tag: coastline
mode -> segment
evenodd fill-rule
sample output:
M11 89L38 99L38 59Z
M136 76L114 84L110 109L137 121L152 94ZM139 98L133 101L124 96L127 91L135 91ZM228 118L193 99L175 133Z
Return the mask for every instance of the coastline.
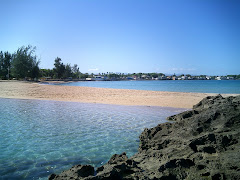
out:
M136 90L120 89L100 88L90 87L68 86L45 85L39 83L19 81L0 81L0 98L28 99L48 100L77 102L90 103L110 104L121 105L130 105L153 106L171 107L180 108L191 108L197 103L204 98L208 96L213 96L218 94L214 93L198 93L178 92L156 91ZM222 94L223 97L234 96L239 94Z
M90 165L77 164L68 170L64 170L59 174L52 174L47 178L51 180L80 179L86 180L105 179L170 179L182 180L183 179L216 179L220 180L227 179L240 179L239 166L239 150L240 142L238 141L240 132L240 125L239 121L240 113L240 96L224 98L220 95L216 96L210 96L204 99L194 106L192 110L186 111L179 114L168 117L168 120L175 122L159 124L155 127L144 130L139 137L140 141L138 151L135 155L129 158L125 152L118 154L114 154L106 164L96 168Z

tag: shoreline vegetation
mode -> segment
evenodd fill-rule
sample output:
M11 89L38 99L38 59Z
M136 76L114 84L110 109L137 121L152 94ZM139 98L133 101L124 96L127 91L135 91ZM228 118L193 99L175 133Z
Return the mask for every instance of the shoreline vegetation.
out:
M68 101L74 102L91 103L111 104L118 105L148 106L160 106L164 107L185 108L192 108L194 104L198 103L199 101L208 96L213 96L218 94L212 93L196 93L178 92L156 91L139 90L117 89L103 88L71 86L67 86L45 85L40 83L24 81L6 80L0 80L0 98L30 99L43 100ZM221 94L225 97L239 95L237 94ZM64 81L56 81L59 83Z
M40 68L40 58L39 60L35 53L37 47L29 45L20 47L16 52L12 53L0 51L0 80L29 80L33 81L44 80L54 80L56 81L61 80L66 81L73 80L77 81L82 80L104 80L108 81L123 80L240 80L240 75L228 75L224 76L220 75L215 76L203 75L177 74L167 74L154 72L150 73L141 73L143 72L135 73L122 73L118 72L96 73L84 73L80 72L80 67L76 64L73 65L69 64L64 64L61 58L57 57L54 61L54 68L48 69Z

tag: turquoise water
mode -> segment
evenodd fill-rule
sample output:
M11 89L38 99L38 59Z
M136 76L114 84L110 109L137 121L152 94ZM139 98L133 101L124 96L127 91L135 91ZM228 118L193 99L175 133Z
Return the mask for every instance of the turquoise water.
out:
M139 142L138 138L140 134L146 127L150 128L164 122L166 117L184 111L183 109L156 107L138 106L125 106L81 103L34 100L0 99L0 132L1 136L0 141L0 179L46 179L52 173L59 173L63 170L67 169L76 164L90 164L96 167L101 165L106 162L113 154L118 153L127 152L127 156L131 156L137 152Z
M175 81L169 80L161 81L152 80L148 81L89 81L75 82L62 84L60 85L67 86L76 86L97 87L107 88L122 89L130 89L143 90L162 91L183 92L188 92L209 93L234 94L240 94L240 80L224 80L220 81L214 80L195 80Z

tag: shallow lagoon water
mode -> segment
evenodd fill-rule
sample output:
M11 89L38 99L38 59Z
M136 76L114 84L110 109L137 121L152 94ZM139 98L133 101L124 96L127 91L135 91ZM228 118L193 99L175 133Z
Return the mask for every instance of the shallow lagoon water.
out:
M221 81L215 80L179 80L175 81L171 80L163 80L159 81L153 80L149 80L145 81L86 81L78 82L64 83L59 85L68 86L76 86L97 87L104 88L125 89L146 90L157 91L161 91L182 92L187 92L206 93L210 93L233 94L240 94L240 80L219 80Z
M90 164L96 167L100 166L108 161L112 154L126 152L128 156L134 155L137 151L139 143L138 137L144 129L156 126L157 124L166 122L165 117L184 111L184 109L158 107L138 106L126 106L82 103L36 100L0 99L0 132L1 136L0 141L0 177L3 179L46 179L52 173L59 173L63 170L67 169L76 164Z

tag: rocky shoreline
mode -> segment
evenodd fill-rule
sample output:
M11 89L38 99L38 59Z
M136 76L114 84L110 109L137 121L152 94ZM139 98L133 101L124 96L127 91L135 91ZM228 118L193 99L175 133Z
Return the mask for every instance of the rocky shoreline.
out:
M240 179L240 96L223 98L221 95L216 96L210 96L205 98L194 106L192 110L188 111L167 118L174 123L169 123L160 124L153 128L144 130L140 136L140 143L138 153L129 159L124 152L120 155L114 154L106 164L96 169L89 165L76 165L69 170L63 171L60 175L53 174L49 176L49 180L82 179L86 180L105 179L195 179L211 179L215 180L222 179Z

